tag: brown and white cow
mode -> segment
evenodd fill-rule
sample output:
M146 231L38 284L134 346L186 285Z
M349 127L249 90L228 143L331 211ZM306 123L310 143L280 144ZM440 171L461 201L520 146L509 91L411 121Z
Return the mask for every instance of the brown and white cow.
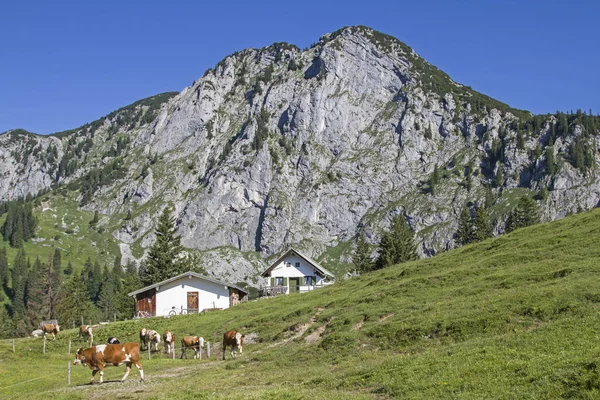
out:
M88 346L91 347L93 344L93 331L91 326L89 325L81 325L79 329L79 331L78 338L80 342L82 338L88 342Z
M144 378L143 368L140 362L140 352L138 343L132 342L131 343L119 344L96 345L86 349L79 349L75 356L74 365L87 365L92 371L92 376L91 383L94 383L96 373L100 371L100 383L103 382L104 367L108 365L119 366L126 363L126 371L121 381L126 379L130 372L132 364L135 364L140 372L142 382Z
M166 330L163 334L164 345L165 351L167 354L171 354L172 351L174 351L175 336L173 332Z
M153 343L155 346L155 351L159 351L159 344L161 341L161 337L159 333L157 331L153 330L147 330L145 339L146 347L150 346L151 347Z
M51 333L53 337L53 341L54 340L56 339L55 334L57 334L60 330L58 324L50 323L52 324L42 324L42 329L44 336L45 339L47 335L47 334Z
M223 360L225 360L225 354L227 346L231 347L231 353L232 358L236 358L236 351L239 350L239 353L242 354L242 349L245 336L239 332L235 330L231 330L224 333L223 340Z
M148 330L147 328L143 328L140 330L139 337L140 343L140 347L143 351L145 349L145 345L147 345L146 338Z
M194 348L194 359L201 357L201 352L204 345L204 339L201 337L188 335L190 336L184 336L181 340L182 349L182 353L180 358L187 358L186 352L187 348Z

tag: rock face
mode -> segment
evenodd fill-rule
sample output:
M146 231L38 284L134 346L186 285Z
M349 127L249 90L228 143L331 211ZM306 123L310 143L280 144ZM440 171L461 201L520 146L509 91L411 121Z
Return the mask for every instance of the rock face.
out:
M453 247L458 218L465 204L481 207L487 199L496 234L503 231L505 215L520 195L550 189L539 204L544 220L560 219L568 213L597 206L600 190L598 171L598 130L584 128L570 115L570 131L560 137L551 133L561 123L554 117L534 118L456 83L397 40L365 27L348 27L322 37L316 45L304 51L282 42L262 49L248 49L227 57L178 95L162 102L150 119L145 105L140 106L132 123L124 124L122 115L106 119L94 129L80 129L62 137L34 137L43 155L51 144L60 160L68 143L78 145L95 134L85 161L57 183L78 182L90 170L107 166L117 156L124 173L109 184L94 188L94 197L81 206L107 214L131 212L135 218L112 233L123 245L138 242L145 248L153 242L153 224L166 202L174 205L183 245L199 251L225 247L269 256L293 244L315 258L337 245L353 241L361 228L374 243L393 214L403 213L418 236L421 255L431 255ZM27 146L25 139L13 140L12 144L0 147L0 198L8 199L49 188L53 180L39 161L13 157ZM249 282L261 268L231 254L209 264L210 273ZM589 152L585 169L575 167L569 158L575 143L584 143ZM551 174L545 163L551 151L558 169ZM110 154L126 136L125 153ZM4 144L13 136L9 133L0 137ZM337 258L348 261L348 250ZM431 186L434 170L440 178Z

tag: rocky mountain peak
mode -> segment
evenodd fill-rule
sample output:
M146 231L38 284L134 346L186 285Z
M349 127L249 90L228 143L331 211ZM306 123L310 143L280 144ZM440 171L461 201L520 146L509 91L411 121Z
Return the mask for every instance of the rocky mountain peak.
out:
M231 272L244 281L260 263L247 261L247 254L274 255L292 244L334 270L348 263L356 233L363 230L372 243L376 243L393 215L402 214L417 234L421 255L431 255L456 246L454 236L462 208L487 207L495 234L503 232L506 215L520 196L547 193L537 201L545 220L556 219L577 208L588 209L596 205L600 187L597 171L598 125L586 115L532 116L453 81L449 76L424 60L400 40L363 26L350 26L322 36L313 47L303 50L284 42L257 49L246 49L226 57L180 93L133 107L128 118L113 116L92 127L82 128L61 136L34 139L45 143L38 152L56 163L55 171L14 158L26 148L26 140L0 154L2 173L11 175L10 184L0 187L0 195L7 198L11 189L25 193L67 182L78 190L82 208L108 215L133 215L125 225L110 227L123 252L131 246L146 250L153 242L153 223L166 203L173 204L184 246L203 252L227 249L211 269ZM111 177L106 182L89 184L91 173L99 170ZM66 154L72 154L64 165L59 181L54 178ZM231 265L233 258L240 267L239 274ZM578 161L575 151L583 151L583 161ZM79 161L69 169L74 157Z

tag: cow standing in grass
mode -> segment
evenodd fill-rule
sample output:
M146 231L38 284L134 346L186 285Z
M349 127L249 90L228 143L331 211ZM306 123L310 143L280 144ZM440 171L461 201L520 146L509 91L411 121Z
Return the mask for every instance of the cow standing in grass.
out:
M175 336L173 332L166 330L163 334L163 336L165 351L167 354L171 354L172 351L174 351Z
M52 324L42 324L42 329L44 336L45 340L47 336L47 334L51 333L53 337L53 341L54 340L56 339L55 334L57 334L60 330L58 324L50 323Z
M147 328L143 328L140 330L139 337L141 351L145 349L145 344L147 347L147 344L146 339L148 330Z
M79 329L79 333L78 338L80 342L82 338L88 342L88 346L91 347L93 344L93 331L91 326L89 325L81 325Z
M159 352L159 345L161 341L161 337L159 333L157 331L153 330L148 330L146 333L145 341L146 343L146 347L150 346L151 347L153 343L155 346L155 351Z
M140 352L138 343L130 342L132 343L118 344L99 345L84 349L79 349L75 356L74 365L88 365L92 372L92 376L91 383L94 383L96 373L100 371L100 383L103 382L104 367L108 365L119 366L126 363L126 371L121 381L126 379L130 372L132 364L135 364L140 372L142 382L144 378L143 368L140 362Z
M193 336L185 336L181 339L182 351L180 359L187 358L186 352L187 348L194 348L194 359L201 356L201 352L204 345L204 338L197 336Z
M231 353L232 358L236 358L236 351L239 350L239 353L242 354L242 349L245 336L239 332L235 330L231 330L224 333L223 340L223 347L222 345L223 353L223 360L225 360L225 354L227 346L231 347Z

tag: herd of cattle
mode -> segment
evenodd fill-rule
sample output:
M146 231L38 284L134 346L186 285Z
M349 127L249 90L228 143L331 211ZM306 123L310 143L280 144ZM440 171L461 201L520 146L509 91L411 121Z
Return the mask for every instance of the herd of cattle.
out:
M79 329L78 339L88 342L88 348L82 348L78 349L75 356L74 365L88 365L92 372L92 383L94 383L96 373L100 371L100 383L103 383L103 371L105 366L119 366L126 363L126 371L121 381L125 380L130 372L132 365L136 366L140 372L141 380L144 380L143 366L140 362L140 348L149 350L154 346L154 351L159 351L159 345L161 341L161 336L157 331L144 328L139 331L139 344L135 342L122 343L115 337L108 337L107 344L93 346L93 328L88 325L82 325ZM225 360L226 347L229 347L232 358L236 357L237 350L241 354L245 336L235 330L224 332L222 348L223 352L221 359ZM204 339L198 336L188 335L181 339L181 358L187 358L187 349L194 349L194 359L201 357L201 352L205 345ZM165 353L173 355L175 343L175 334L168 330L163 333L162 338ZM42 324L42 330L45 338L51 333L54 341L57 334L61 330L57 324Z

